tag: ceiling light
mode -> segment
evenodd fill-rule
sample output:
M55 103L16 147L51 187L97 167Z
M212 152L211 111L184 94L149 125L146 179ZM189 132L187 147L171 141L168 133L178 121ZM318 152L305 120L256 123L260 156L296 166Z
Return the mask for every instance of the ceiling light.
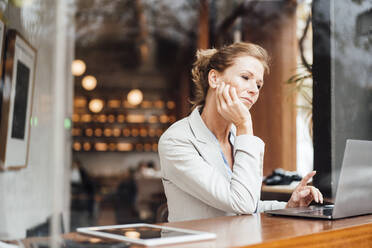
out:
M71 70L73 75L76 76L80 76L85 73L86 67L85 63L81 60L74 60L72 63Z
M97 113L100 112L103 108L104 104L103 100L99 99L94 99L89 102L89 107L90 111L95 112L93 113Z
M136 105L140 104L142 102L143 98L143 93L138 89L135 89L131 90L128 94L127 99L130 104L135 106Z
M97 81L95 77L90 75L83 77L82 84L83 88L89 91L93 90L93 88L94 90L97 84Z

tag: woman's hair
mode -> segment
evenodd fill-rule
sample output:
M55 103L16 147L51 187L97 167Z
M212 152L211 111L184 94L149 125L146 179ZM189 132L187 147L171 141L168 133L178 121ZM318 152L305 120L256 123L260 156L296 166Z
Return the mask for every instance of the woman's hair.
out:
M208 89L209 89L208 76L210 70L214 69L222 73L229 67L232 66L236 58L244 56L251 56L259 60L262 64L266 73L269 73L269 61L270 59L265 49L259 46L252 43L239 42L230 45L222 47L218 49L215 48L202 50L198 50L196 54L196 60L193 65L192 71L192 79L195 85L195 96L193 101L190 102L193 104L193 109L199 105L204 105Z

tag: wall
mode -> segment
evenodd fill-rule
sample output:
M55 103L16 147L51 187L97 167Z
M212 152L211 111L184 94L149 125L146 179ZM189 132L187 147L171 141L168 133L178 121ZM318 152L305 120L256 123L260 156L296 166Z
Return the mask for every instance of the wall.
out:
M296 95L292 85L287 84L286 81L296 73L297 44L296 33L296 7L292 1L252 1L253 8L251 12L247 12L243 18L243 41L252 42L260 45L267 50L272 59L270 65L270 74L265 76L264 81L264 86L260 92L260 96L256 104L252 107L251 111L253 123L254 134L262 139L266 143L265 147L264 168L263 172L265 176L271 174L274 169L281 168L291 171L296 171Z
M55 109L54 97L55 67L56 11L56 1L34 0L19 8L11 3L15 1L0 0L0 11L7 28L14 28L37 49L37 59L35 75L35 84L32 113L32 117L38 119L37 124L32 126L30 130L29 159L27 167L21 170L0 172L0 239L11 239L24 237L27 229L43 222L52 214L53 202L53 161L54 155L53 146ZM68 204L68 185L67 181L70 165L68 159L70 155L69 149L62 151L66 159L66 166L62 169L63 175L60 175L65 183L63 199L63 209L67 214ZM72 81L69 77L66 83L66 93L65 100L72 101ZM73 48L70 37L66 52L67 61L71 61ZM62 142L68 146L69 135L64 135ZM71 103L67 103L66 113L71 113Z

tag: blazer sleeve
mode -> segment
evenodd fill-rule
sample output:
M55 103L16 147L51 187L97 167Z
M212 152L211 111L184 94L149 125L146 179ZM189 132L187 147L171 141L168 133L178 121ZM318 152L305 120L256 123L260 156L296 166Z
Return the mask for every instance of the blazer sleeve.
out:
M259 201L258 205L257 212L263 212L269 210L284 209L286 206L287 202L278 201L272 200L274 201Z
M159 142L159 152L162 171L165 180L169 180L184 191L211 206L227 212L233 212L237 214L252 214L257 210L260 194L262 178L262 169L264 146L263 141L257 137L250 135L240 135L235 138L234 151L234 163L232 176L230 180L222 174L216 167L208 163L201 157L191 141L185 139L169 137L162 137Z

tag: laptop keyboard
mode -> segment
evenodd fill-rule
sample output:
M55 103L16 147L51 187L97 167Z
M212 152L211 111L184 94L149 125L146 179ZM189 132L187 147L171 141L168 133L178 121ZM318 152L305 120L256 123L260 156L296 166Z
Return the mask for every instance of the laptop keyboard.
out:
M300 213L310 213L315 215L319 215L332 216L333 211L333 207L319 207L315 206L317 207L311 207L311 209L300 211L297 212Z

